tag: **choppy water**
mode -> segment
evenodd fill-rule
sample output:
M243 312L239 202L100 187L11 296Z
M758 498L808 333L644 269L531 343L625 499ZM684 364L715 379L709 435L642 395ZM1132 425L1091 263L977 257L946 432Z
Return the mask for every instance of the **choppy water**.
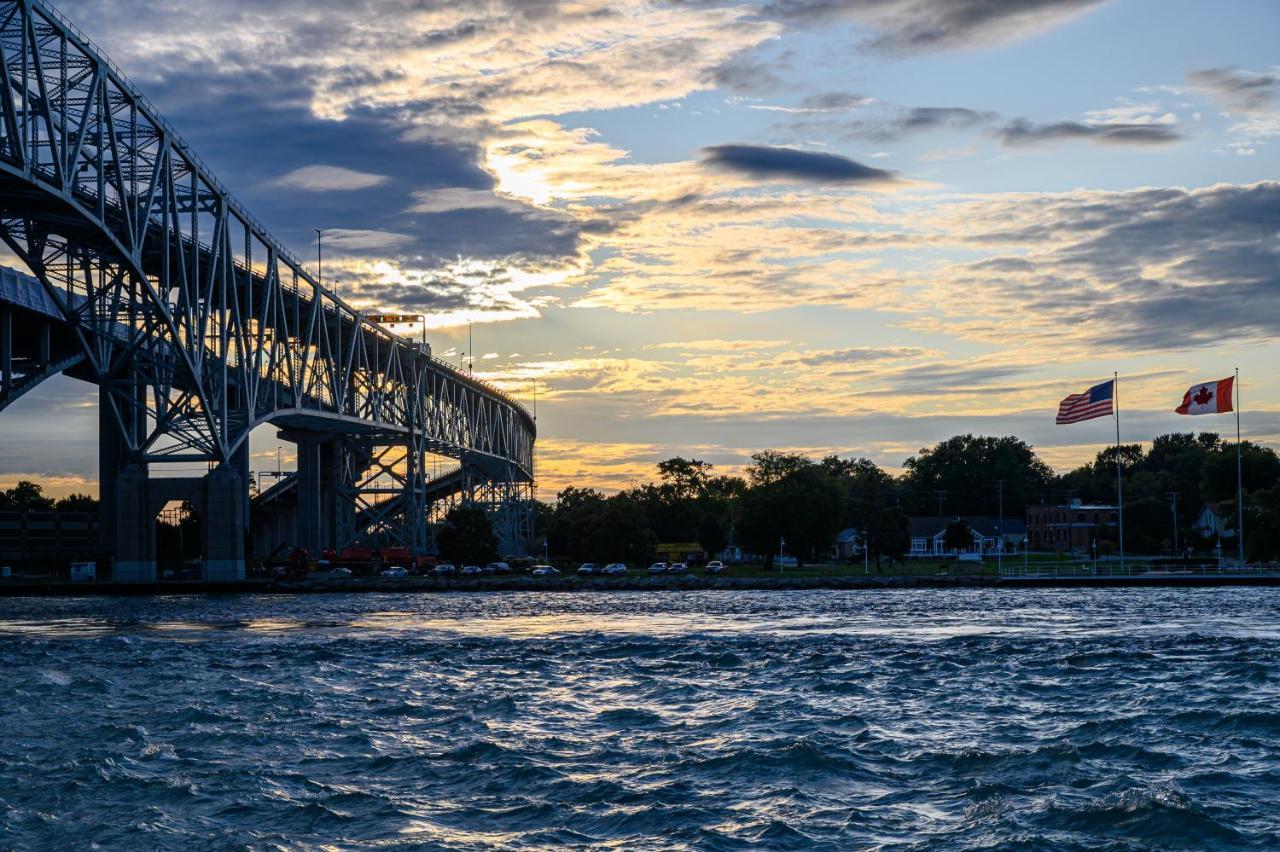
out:
M1280 590L753 592L0 600L0 848L357 848L575 847L740 849L959 848L1277 848L1280 839Z

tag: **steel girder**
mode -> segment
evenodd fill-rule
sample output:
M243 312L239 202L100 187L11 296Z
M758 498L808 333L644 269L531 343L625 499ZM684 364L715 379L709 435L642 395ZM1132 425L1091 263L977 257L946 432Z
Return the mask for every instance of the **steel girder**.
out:
M108 393L109 409L133 461L229 461L256 425L267 422L404 450L397 474L402 492L396 501L400 527L422 525L428 508L412 495L424 484L428 453L456 458L480 481L532 482L535 427L530 415L508 395L430 356L429 350L384 330L320 285L305 267L237 202L160 114L77 29L41 0L0 0L0 238L23 260L55 302L84 355L85 368ZM352 471L347 486L355 491L365 471ZM376 457L363 450L350 458Z

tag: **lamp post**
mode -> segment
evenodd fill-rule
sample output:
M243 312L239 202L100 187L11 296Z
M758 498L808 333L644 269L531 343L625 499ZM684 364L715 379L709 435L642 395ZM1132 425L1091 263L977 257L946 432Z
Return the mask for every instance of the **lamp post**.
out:
M322 262L322 229L313 229L317 237L317 282L322 289L323 285Z
M1001 479L996 481L998 498L999 511L999 518L997 532L998 576L1003 576L1002 559L1004 544L1003 517L1003 493L1006 480Z

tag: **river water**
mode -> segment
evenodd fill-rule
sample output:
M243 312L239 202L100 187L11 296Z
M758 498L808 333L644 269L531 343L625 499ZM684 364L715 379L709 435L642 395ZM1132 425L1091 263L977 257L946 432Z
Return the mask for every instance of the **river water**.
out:
M0 600L0 848L35 849L509 848L722 849L1103 849L1280 848L1280 590L1045 590L254 596Z

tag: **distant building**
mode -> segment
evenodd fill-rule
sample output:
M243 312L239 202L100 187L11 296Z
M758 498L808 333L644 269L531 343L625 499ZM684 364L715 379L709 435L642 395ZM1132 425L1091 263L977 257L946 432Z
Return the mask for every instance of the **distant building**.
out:
M837 533L834 549L836 559L849 559L862 556L863 546L861 530L854 528L847 528Z
M101 547L98 512L87 512L48 510L0 510L0 564L48 569L63 568L72 561L94 558Z
M1223 539L1234 539L1234 518L1231 512L1225 509L1222 503L1206 503L1191 526L1206 540L1216 537Z
M1026 525L1030 548L1034 550L1054 550L1072 552L1089 552L1103 526L1117 526L1119 509L1116 505L1098 504L1086 504L1076 498L1065 505L1041 505L1028 507Z
M909 556L919 558L936 558L956 555L960 553L984 555L996 555L1003 545L1004 553L1019 553L1026 540L1027 532L1026 525L1019 519L1005 518L1002 525L998 519L985 516L951 517L917 517L908 518L908 529L910 540ZM947 527L956 522L966 523L970 532L970 540L965 547L958 549L947 549L945 540Z

